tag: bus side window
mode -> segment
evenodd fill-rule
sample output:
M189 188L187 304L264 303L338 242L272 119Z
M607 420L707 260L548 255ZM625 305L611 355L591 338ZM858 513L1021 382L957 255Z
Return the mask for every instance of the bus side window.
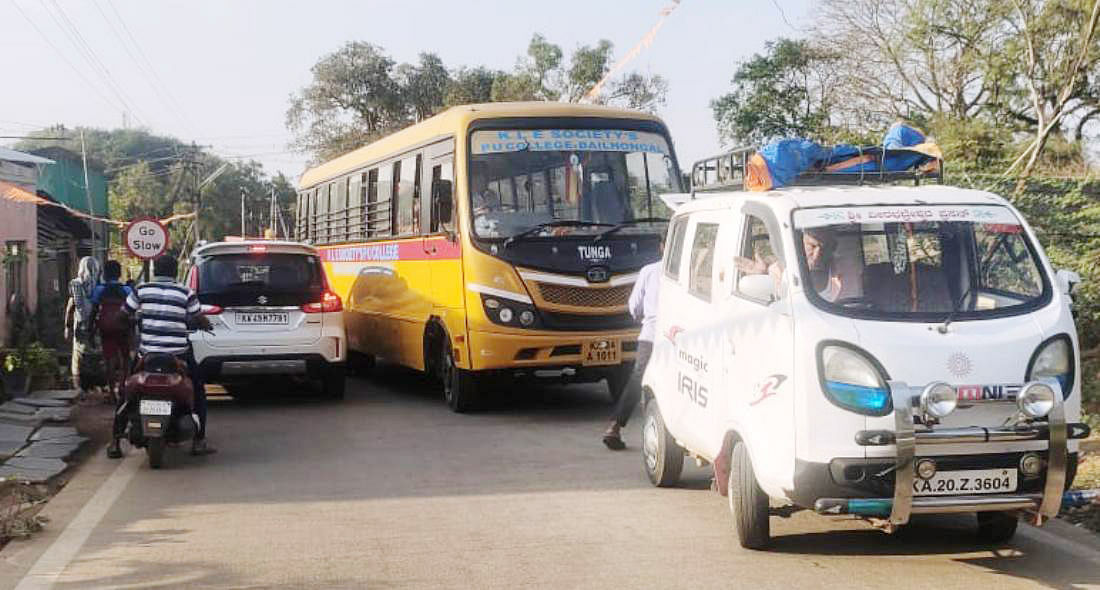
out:
M379 168L376 167L368 171L366 185L366 204L363 212L366 235L368 238L379 235L380 231L378 227L379 219L384 218L382 204L378 202L379 190Z
M412 221L411 233L415 235L421 234L421 191L423 167L422 158L422 154L417 154L415 161L415 173L413 179L413 188L411 210L412 208Z
M389 217L389 224L388 235L398 235L398 202L397 198L401 174L401 161L395 161L392 165L392 174L390 180L388 195Z
M332 242L340 242L347 241L347 199L348 179L345 177L340 179L332 185L333 189L331 200L331 209L329 219L330 236L329 240Z
M447 161L432 167L432 189L428 197L432 200L430 211L430 216L429 233L436 233L440 231L450 231L453 227L453 218L455 209L453 201L453 162ZM437 187L444 181L451 184L451 189L448 197L440 197L450 199L451 219L450 223L443 223L439 217L439 206L434 200L437 193Z
M395 167L394 190L394 236L401 236L415 235L416 227L414 220L414 206L415 208L417 157L407 157L399 162Z

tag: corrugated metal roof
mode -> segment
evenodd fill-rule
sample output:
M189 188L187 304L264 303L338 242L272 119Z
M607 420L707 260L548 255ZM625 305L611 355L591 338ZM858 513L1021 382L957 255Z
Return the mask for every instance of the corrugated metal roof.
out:
M0 160L32 164L53 164L54 160L14 150L8 148L0 147Z
M24 202L36 204L48 204L47 200L14 184L8 182L0 181L0 198L18 202Z

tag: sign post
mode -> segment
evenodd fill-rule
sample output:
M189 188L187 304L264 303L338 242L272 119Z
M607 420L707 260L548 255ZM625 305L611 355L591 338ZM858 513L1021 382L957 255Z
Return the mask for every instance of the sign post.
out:
M144 261L148 261L160 256L167 250L169 241L167 229L159 220L151 218L139 218L130 222L123 233L125 245L131 255ZM150 272L147 278L151 278Z

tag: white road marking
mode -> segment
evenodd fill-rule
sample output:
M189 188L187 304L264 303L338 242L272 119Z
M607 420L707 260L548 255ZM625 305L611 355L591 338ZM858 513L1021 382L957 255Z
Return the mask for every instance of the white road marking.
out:
M50 546L38 559L16 587L16 590L43 590L52 588L60 576L77 554L93 531L126 488L142 463L145 455L137 449L133 448Z

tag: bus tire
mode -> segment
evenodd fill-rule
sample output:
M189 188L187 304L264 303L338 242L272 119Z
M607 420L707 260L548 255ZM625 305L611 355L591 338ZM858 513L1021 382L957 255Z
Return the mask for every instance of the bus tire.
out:
M728 480L728 501L740 545L748 549L763 549L770 543L769 501L768 497L759 486L746 445L738 440L733 447Z
M1009 541L1015 534L1020 520L1015 514L1006 512L980 512L976 514L978 525L977 534L980 542L997 544Z
M456 413L465 413L475 409L478 400L477 379L474 373L457 367L450 346L440 346L440 355L439 368L444 400L452 411Z
M617 368L607 375L606 379L608 387L610 400L612 404L616 404L625 392L626 388L629 384L632 373L633 367L627 363Z
M667 431L658 407L654 400L650 400L645 405L644 423L642 429L642 448L643 464L647 475L652 484L657 487L670 487L676 485L679 481L682 471L684 459L684 451Z

